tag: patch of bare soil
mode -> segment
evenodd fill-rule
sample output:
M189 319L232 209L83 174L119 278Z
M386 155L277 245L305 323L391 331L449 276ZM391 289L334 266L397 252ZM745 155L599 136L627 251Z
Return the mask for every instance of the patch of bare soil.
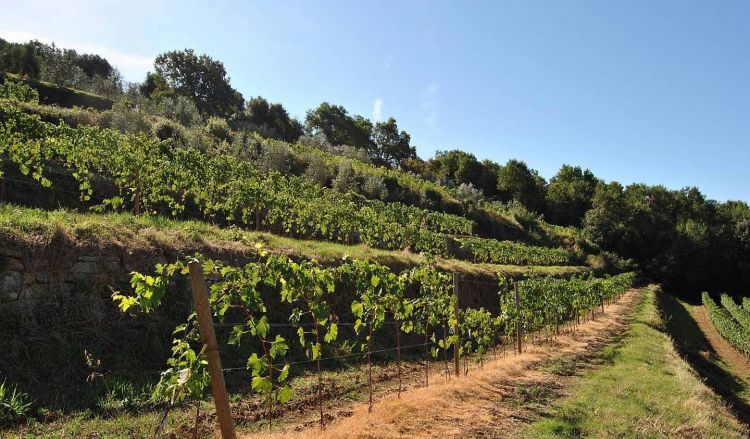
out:
M330 413L342 414L329 419L330 424L322 431L316 423L316 411L310 410L293 420L281 419L282 425L272 434L265 433L239 434L243 438L257 437L290 438L416 438L515 437L520 428L539 418L554 400L564 395L566 387L583 371L597 362L602 349L615 341L624 333L641 294L639 290L631 290L618 302L607 307L604 315L599 314L595 320L582 323L574 331L569 328L561 335L545 342L528 346L523 354L502 356L493 361L491 354L482 367L474 366L464 378L446 380L441 372L435 371L430 378L430 387L411 387L399 397L391 392L378 397L370 414L366 403L349 403Z

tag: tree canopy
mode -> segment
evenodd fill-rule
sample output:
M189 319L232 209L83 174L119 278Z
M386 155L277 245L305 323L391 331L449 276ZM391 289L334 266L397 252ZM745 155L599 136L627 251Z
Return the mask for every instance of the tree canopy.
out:
M231 86L229 78L222 62L213 59L206 54L196 55L192 49L166 52L156 57L154 67L157 75L163 79L163 83L177 93L191 99L204 117L213 116L228 117L244 108L244 101L242 95ZM157 79L152 78L152 81L159 83Z

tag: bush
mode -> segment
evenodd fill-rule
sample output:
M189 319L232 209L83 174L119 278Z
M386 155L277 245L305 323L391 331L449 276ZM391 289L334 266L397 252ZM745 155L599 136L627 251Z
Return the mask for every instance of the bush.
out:
M339 163L337 174L332 184L333 189L339 192L346 193L350 191L356 191L358 185L357 184L356 176L353 168L351 160L344 160Z
M145 112L140 110L138 104L129 100L124 99L117 102L113 108L111 123L111 128L124 132L141 133L145 133L150 132L151 125Z
M24 419L30 410L32 405L27 394L19 391L17 387L8 385L4 381L0 386L0 425L9 425Z
M5 80L0 86L0 97L21 102L39 103L39 93L35 90L27 85L26 84L5 79Z
M216 139L220 141L231 142L231 133L230 128L226 120L218 117L211 117L207 122L205 127L205 131Z
M297 141L297 143L304 146L311 147L323 150L328 150L331 146L326 137L321 132L313 136L305 135L300 137Z
M381 199L381 200L387 198L388 192L385 182L382 176L376 175L368 175L364 180L362 187L363 192L367 195L372 198Z
M323 159L318 154L308 154L308 165L303 175L309 180L321 186L327 186L328 182L331 177L331 173Z
M258 160L258 166L265 171L277 171L286 174L290 173L293 167L294 167L295 157L290 148L283 144L275 142L266 142L263 147L261 154Z
M479 188L474 187L472 183L461 183L456 190L456 196L459 201L466 206L475 206L480 204L484 200L484 196L483 191Z
M171 139L177 142L184 143L186 138L185 133L185 129L179 124L171 120L165 119L161 119L152 126L152 133L161 140L166 140Z
M181 124L186 127L195 127L203 124L203 120L198 110L193 101L183 96L178 95L171 97L163 97L156 105L156 112L166 118L171 119Z

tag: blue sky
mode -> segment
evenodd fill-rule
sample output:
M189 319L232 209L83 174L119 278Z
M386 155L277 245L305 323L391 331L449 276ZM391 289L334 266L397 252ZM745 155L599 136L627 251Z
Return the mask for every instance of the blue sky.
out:
M223 61L235 86L247 98L258 95L283 103L292 114L303 119L305 111L324 101L344 105L350 112L374 118L396 117L401 128L409 131L421 157L430 157L435 150L460 149L500 162L519 157L549 179L563 163L582 165L606 180L663 184L671 188L698 185L711 199L750 199L750 2L743 1L451 1L356 2L352 1L182 2L67 2L26 0L22 8L17 2L7 2L0 17L0 37L13 40L37 39L108 56L130 81L141 80L156 54L172 49L193 48Z

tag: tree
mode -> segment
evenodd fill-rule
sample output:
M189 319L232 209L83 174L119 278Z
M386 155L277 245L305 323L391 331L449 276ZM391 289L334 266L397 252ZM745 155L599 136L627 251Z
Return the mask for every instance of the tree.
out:
M40 60L35 49L35 46L31 43L20 44L18 43L10 43L0 38L0 71L5 71L27 76L33 78L38 78L40 73Z
M577 166L563 165L556 175L550 181L546 193L546 218L555 224L580 226L586 211L590 209L598 181L592 172L588 170L583 170Z
M349 145L367 150L371 150L371 143L372 123L361 116L351 117L343 106L332 105L327 102L323 102L315 109L308 110L305 121L308 134L314 135L322 133L331 145Z
M391 117L386 121L376 123L372 132L373 144L373 158L378 162L390 166L399 166L406 160L412 159L416 158L416 149L410 145L410 135L404 131L399 132L397 124L395 119Z
M197 56L191 48L181 51L171 51L157 56L154 63L156 74L163 78L166 84L179 94L191 98L203 116L213 116L228 117L243 109L244 102L241 94L230 85L230 80L227 76L223 63L205 55Z
M529 168L525 162L512 159L499 168L497 187L500 196L503 201L515 200L523 204L527 209L537 212L543 212L544 203L545 183L543 178L539 175L537 171Z
M294 142L305 133L302 126L298 120L291 118L285 108L279 103L271 104L263 97L259 96L250 99L247 103L245 112L238 119L238 125L243 126L250 131L258 132L263 136L285 141L290 142Z
M94 54L82 54L75 57L75 64L82 69L85 74L90 78L97 76L104 78L111 78L115 73L115 69L106 59Z
M622 185L617 182L612 182L608 184L601 184L597 186L592 202L592 207L585 215L583 223L585 234L594 242L608 249L613 249L624 235L630 215L625 199Z

